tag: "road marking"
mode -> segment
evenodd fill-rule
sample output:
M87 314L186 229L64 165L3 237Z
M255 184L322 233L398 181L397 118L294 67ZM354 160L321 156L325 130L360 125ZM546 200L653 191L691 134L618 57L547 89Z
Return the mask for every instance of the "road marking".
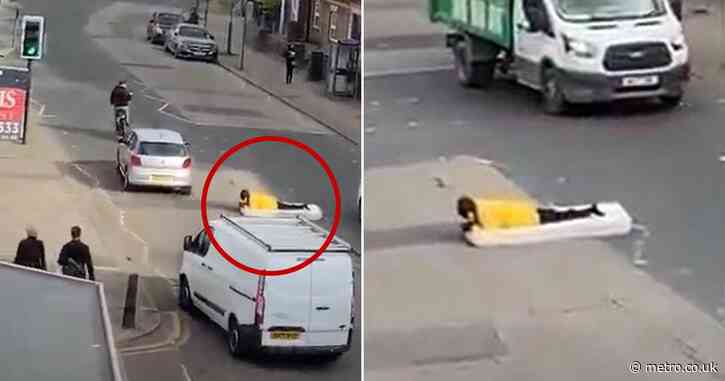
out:
M456 67L453 65L443 65L441 66L422 67L412 68L404 68L379 71L367 72L364 74L364 78L374 78L392 76L400 76L426 73L442 71L449 71L454 69Z
M139 351L130 351L126 352L122 350L118 352L120 352L122 356L130 356L145 355L157 353L177 350L176 348L172 347L168 347L166 348L160 348L151 350Z
M184 376L186 380L187 381L192 381L192 380L189 374L187 369L184 364L180 364L180 366L182 369Z
M44 114L43 117L46 118L55 118L58 117L54 114Z
M105 266L94 266L95 269L98 270L114 272L121 272L121 269L117 267Z
M136 233L127 227L125 220L126 210L120 210L120 223L124 231L125 231L134 238L141 243L142 247L142 265L146 266L150 266L150 260L149 247L146 241Z
M164 101L164 99L163 98L159 98L148 94L143 94L143 96L149 99L155 100L158 101Z
M168 105L169 107L169 103L167 102L165 102L157 111L161 112L164 111L164 110Z

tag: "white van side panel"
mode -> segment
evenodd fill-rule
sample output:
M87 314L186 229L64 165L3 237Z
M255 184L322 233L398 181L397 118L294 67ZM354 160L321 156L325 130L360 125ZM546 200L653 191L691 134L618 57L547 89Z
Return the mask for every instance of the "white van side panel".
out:
M220 322L223 328L227 329L229 316L233 313L239 325L254 325L255 303L259 276L238 268L229 262L212 246L211 250L218 265L224 283L219 285L220 292L224 294L224 299L228 309L224 317L224 321ZM262 252L259 246L245 239L239 239L239 234L235 232L229 232L222 227L215 236L220 244L233 258L247 266L262 269L266 268L268 258L266 253Z

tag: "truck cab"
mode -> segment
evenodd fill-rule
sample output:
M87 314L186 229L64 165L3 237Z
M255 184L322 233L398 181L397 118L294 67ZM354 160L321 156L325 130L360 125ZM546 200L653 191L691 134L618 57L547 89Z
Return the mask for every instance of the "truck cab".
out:
M555 114L563 112L569 104L604 102L630 98L658 98L668 107L679 105L684 93L684 85L689 79L689 52L681 24L671 4L666 0L613 0L605 2L590 0L432 0L431 18L448 24L454 31L447 36L447 45L453 49L456 60L456 72L463 85L484 87L492 81L496 69L511 76L519 83L541 92L545 111Z

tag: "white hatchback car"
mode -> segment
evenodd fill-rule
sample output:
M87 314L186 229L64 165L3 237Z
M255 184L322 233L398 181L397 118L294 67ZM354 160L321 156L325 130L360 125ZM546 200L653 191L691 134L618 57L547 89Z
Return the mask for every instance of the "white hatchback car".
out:
M187 195L191 193L192 185L192 161L188 145L179 133L164 129L134 129L129 131L125 139L120 139L116 157L118 169L121 175L123 183L123 189L127 191L134 186L144 186L163 187L176 189Z

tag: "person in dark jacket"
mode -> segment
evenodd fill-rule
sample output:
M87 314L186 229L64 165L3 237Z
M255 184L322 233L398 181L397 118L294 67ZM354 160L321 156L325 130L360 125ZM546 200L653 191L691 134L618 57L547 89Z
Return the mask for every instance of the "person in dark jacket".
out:
M194 24L198 24L199 22L199 16L198 11L196 7L193 7L191 11L189 17L187 21L187 23Z
M292 44L289 44L286 53L285 51L286 71L286 83L291 84L292 82L294 71L296 65L295 60L296 53Z
M126 115L127 121L130 120L129 109L129 104L132 99L133 93L129 91L126 81L122 80L113 88L110 97L110 104L112 105L114 113L114 119L118 110L123 110Z
M58 264L64 267L68 266L72 266L74 262L81 266L83 273L88 273L88 279L94 281L95 279L94 269L89 248L86 244L81 241L81 229L78 225L71 228L71 234L72 240L64 245L61 250L58 261Z
M26 227L27 238L22 240L21 240L18 246L14 263L18 265L44 270L47 270L45 258L45 253L43 241L37 239L38 235L37 230L31 226Z

